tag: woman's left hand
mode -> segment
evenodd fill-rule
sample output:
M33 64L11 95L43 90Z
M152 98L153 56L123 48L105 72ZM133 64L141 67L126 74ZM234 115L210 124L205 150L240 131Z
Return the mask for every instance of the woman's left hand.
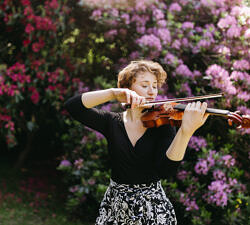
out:
M182 118L182 124L180 128L185 135L187 135L192 136L195 131L204 124L209 114L207 113L205 113L207 107L207 103L202 103L198 101L199 102L188 103L185 109L184 114Z

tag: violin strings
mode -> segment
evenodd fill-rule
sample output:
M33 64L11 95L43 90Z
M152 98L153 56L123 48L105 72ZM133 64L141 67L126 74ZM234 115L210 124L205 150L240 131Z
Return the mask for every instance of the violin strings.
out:
M150 106L159 104L175 102L179 102L195 100L203 99L207 99L221 97L224 95L221 93L218 94L214 94L201 96L192 97L182 98L170 99L166 100L150 101L144 104L143 106Z

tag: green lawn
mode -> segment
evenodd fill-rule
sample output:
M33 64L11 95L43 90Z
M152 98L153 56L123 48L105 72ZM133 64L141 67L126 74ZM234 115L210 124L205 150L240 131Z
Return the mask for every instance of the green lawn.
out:
M48 174L48 171L39 171L39 169L30 171L24 168L17 172L11 169L9 165L1 160L0 163L0 225L90 225L95 223L93 222L86 222L77 220L73 220L67 217L68 213L65 209L64 203L65 195L65 191L62 186L63 186L59 178L55 179L54 174Z

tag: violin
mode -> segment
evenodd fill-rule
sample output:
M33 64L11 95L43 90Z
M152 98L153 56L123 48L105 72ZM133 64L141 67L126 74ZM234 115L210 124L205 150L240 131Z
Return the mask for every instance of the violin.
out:
M144 127L150 128L154 127L158 127L166 124L170 124L172 126L180 126L186 105L179 103L185 101L205 99L221 97L224 95L220 92L219 94L215 94L200 96L163 100L153 101L147 102L143 106L147 107L152 106L151 108L147 108L142 111L146 113L144 113L141 118ZM231 127L234 122L236 124L238 129L243 128L250 128L250 115L241 115L239 111L235 112L231 112L227 110L217 109L211 108L207 108L206 111L209 115L220 116L227 118L228 123ZM125 108L129 108L132 106L129 104L125 104Z

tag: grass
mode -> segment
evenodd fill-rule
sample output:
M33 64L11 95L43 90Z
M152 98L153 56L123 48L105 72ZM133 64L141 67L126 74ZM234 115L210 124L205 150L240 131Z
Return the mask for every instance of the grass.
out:
M61 180L58 176L55 171L46 171L39 169L28 170L24 168L17 172L12 169L10 165L1 161L0 162L0 225L91 225L95 222L86 222L78 220L73 220L68 217L68 213L65 209L65 205L64 204L66 195Z

